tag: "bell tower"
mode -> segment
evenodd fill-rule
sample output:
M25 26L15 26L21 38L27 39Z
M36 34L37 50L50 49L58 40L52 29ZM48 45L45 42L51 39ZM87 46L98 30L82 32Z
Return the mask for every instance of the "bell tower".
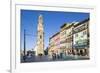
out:
M44 16L40 15L39 14L38 21L37 34L37 55L44 55L44 35L43 22L43 17Z

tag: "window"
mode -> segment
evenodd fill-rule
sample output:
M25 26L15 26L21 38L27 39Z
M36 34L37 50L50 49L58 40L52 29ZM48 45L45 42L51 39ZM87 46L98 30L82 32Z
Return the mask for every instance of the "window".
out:
M84 30L83 35L86 35L87 33L87 31L85 31Z
M78 37L78 34L75 34L75 37Z
M41 34L40 36L40 40L42 38Z

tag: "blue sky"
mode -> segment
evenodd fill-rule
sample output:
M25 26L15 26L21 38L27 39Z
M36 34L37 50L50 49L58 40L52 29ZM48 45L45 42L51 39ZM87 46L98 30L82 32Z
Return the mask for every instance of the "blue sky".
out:
M21 31L20 33L21 35L21 49L23 49L24 39L23 41L24 35L24 28L26 31L26 49L29 50L34 49L35 45L36 45L37 33L38 17L41 13L43 17L44 27L44 34L45 48L48 46L49 40L50 37L59 31L60 31L60 26L64 24L65 23L69 23L74 21L79 22L85 19L89 18L89 13L75 12L64 12L48 11L44 11L28 10L21 10L20 17L21 15L21 21L20 25L21 23L21 29L20 27Z

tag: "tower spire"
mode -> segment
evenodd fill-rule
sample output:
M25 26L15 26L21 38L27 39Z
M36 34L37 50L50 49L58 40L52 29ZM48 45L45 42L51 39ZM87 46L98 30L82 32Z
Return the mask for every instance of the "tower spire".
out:
M38 18L38 31L43 31L43 16L40 14Z

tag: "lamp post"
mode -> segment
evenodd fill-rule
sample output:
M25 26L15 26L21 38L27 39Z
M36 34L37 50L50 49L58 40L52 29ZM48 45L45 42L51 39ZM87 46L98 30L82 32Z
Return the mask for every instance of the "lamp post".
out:
M24 54L23 59L25 63L26 60L26 31L24 29Z
M28 34L27 35L25 28L24 31L24 54L23 59L25 63L26 61L26 36L34 36L36 35Z

